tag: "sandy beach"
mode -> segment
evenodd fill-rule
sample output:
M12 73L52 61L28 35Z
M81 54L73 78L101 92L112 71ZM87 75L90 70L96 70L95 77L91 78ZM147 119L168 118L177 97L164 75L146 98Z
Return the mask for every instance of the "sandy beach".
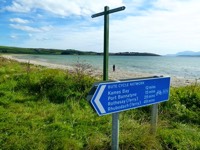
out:
M13 55L1 55L2 57L20 62L34 64L32 65L37 65L44 66L48 68L56 68L70 71L71 72L75 72L77 68L76 67L76 66L63 65L55 64L50 63L46 62L32 60L20 59L17 58ZM131 72L125 72L121 70L116 70L114 73L111 69L109 72L109 80L117 80L115 81L122 79L127 79L138 78L156 76L153 74L135 73ZM200 81L198 80L182 78L174 76L171 76L171 86L173 87L186 86L195 83L195 82L200 83ZM103 74L103 72L102 70L98 70L93 68L90 68L85 70L85 73L98 78L101 79Z

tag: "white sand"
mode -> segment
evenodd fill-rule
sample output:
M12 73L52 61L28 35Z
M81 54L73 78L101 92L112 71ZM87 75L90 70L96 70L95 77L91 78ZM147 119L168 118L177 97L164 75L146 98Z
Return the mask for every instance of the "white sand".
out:
M37 61L33 60L19 59L15 57L13 56L15 55L0 55L3 57L9 59L15 60L19 62L28 63L35 65L46 66L44 67L53 68L57 68L71 71L72 72L76 71L75 70L75 66L62 65L49 63L47 62ZM121 70L116 70L115 72L111 71L109 71L109 79L112 80L129 79L136 78L147 77L156 76L151 74L137 73L129 72L125 72ZM176 87L180 86L184 86L189 85L196 82L200 83L200 82L198 79L197 81L193 79L179 78L181 77L172 76L171 79L171 86ZM92 76L100 78L102 78L103 72L104 71L99 70L95 70L92 68L87 70L86 69L86 73L91 75Z

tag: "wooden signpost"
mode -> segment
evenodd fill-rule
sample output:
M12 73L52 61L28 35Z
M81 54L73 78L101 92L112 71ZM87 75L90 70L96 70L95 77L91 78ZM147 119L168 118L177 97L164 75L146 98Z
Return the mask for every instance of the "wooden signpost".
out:
M109 8L110 7L106 6L104 7L104 11L96 14L93 14L91 17L93 18L101 16L104 16L104 52L103 75L103 80L106 81L108 80L108 66L109 48L109 14L117 12L124 10L125 10L125 6L124 6L109 10ZM118 142L119 136L119 115L118 113L114 113L113 115L112 113L112 149L114 150L118 150L119 140Z
M131 109L145 106L152 105L151 120L152 130L151 128L152 134L156 132L157 121L158 115L158 103L168 100L169 96L170 86L170 77L149 77L141 79L127 80L120 81L114 82L108 82L108 69L109 47L109 14L124 10L125 10L125 6L124 6L109 10L109 6L105 6L104 11L90 16L93 18L101 16L104 16L104 50L103 73L103 78L104 82L100 83L94 85L88 95L88 99L98 115L112 114L112 150L119 150L119 112Z

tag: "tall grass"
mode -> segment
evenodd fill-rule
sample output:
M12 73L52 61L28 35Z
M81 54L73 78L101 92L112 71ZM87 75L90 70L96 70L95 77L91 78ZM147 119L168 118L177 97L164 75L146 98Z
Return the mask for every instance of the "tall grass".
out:
M65 150L72 149L87 149L91 150L96 149L111 149L111 115L101 117L97 116L86 99L87 94L91 85L97 80L82 73L77 68L77 72L69 73L68 71L56 69L49 69L39 66L30 65L29 63L18 63L14 61L8 60L0 57L0 149L4 150L13 149L23 150L28 149L33 150L37 149L42 150L47 149L54 150L61 149ZM200 149L200 129L199 125L200 117L199 111L200 97L200 85L192 85L187 87L171 88L171 96L169 101L159 105L159 117L157 135L150 134L149 113L149 107L140 108L120 113L120 139L119 143L120 149L159 149L163 150L176 149Z

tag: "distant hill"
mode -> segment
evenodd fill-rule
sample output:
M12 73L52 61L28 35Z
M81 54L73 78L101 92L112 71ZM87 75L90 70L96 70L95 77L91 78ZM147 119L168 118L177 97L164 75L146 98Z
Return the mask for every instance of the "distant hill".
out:
M62 50L61 55L97 55L98 53L90 51L88 52L81 51L72 49L68 49L66 50Z
M114 55L127 56L160 56L160 55L152 53L146 53L132 52L121 52L117 53L112 53L109 55Z
M62 50L51 49L37 48L26 48L12 47L4 46L0 46L0 53L11 54L52 54L56 55L61 54Z
M108 55L115 56L159 56L161 55L151 53L147 53L131 52L119 52L117 53L111 53ZM64 51L60 54L65 55L71 55L75 54L80 55L103 55L103 53L91 52L86 52L75 50L66 50Z
M35 48L24 48L16 47L0 46L0 53L7 54L41 54L58 55L103 55L103 53L99 53L90 51L83 51L71 49L62 50L58 49L53 49ZM110 55L115 56L159 56L161 55L151 53L147 53L131 52L119 52L117 53L110 53Z
M180 52L175 55L177 56L200 56L200 52L186 51L182 51L184 52Z
M179 52L175 54L168 54L164 56L175 56L182 57L180 56L185 57L200 57L200 50L199 52L189 51L181 51L183 52Z

